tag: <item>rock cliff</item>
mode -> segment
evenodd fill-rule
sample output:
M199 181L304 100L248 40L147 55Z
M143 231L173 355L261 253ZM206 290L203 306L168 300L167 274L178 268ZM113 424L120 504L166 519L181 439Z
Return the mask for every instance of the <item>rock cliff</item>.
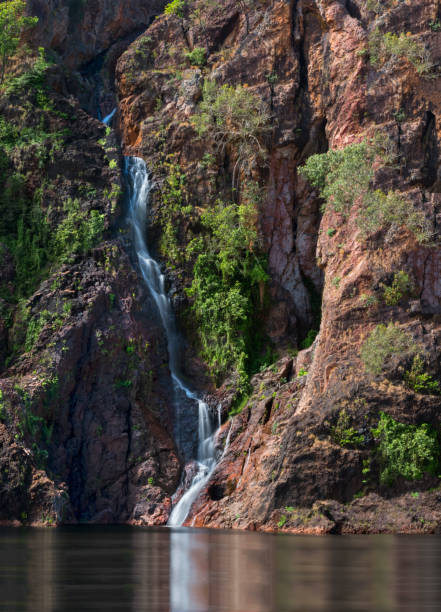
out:
M73 241L66 226L70 208L78 218L97 214L104 224L98 239L67 256L50 257L32 287L23 287L12 246L2 239L0 386L0 519L28 522L121 521L148 525L166 522L183 464L173 439L173 397L163 331L133 265L128 237L124 232L122 154L143 156L154 178L149 238L165 270L179 323L186 334L185 374L222 409L223 422L216 440L220 461L186 522L200 526L273 529L312 533L407 532L436 531L441 523L439 478L441 305L439 235L441 204L439 171L441 8L436 1L316 0L240 0L173 2L174 8L161 15L165 2L60 3L29 2L29 11L41 20L27 38L58 53L57 65L47 71L51 109L30 98L35 114L21 112L13 93L2 94L2 113L12 125L33 128L44 120L46 133L70 132L44 156L29 143L7 150L6 182L23 173L26 202L39 193L39 205L52 232ZM227 372L215 369L207 339L197 328L203 316L194 310L199 244L213 255L220 240L208 214L222 203L237 223L257 230L247 244L235 248L244 265L236 268L233 287L247 286L249 327L242 323L219 339L218 355L240 347ZM372 167L371 202L394 202L389 221L360 230L363 201L358 196L346 212L322 198L323 189L298 171L312 156L375 141L382 153L362 158L345 193ZM222 125L215 100L207 113L210 81L232 98L256 102L241 118L244 127L260 108L268 123L257 133L258 150L232 133L232 124ZM389 352L380 369L369 369L361 354L378 326L391 323L408 342L407 350ZM107 113L117 97L116 131L108 131L90 116L97 104ZM412 475L409 467L410 437L431 448L431 461L417 458ZM387 443L402 445L393 479L384 448ZM404 218L422 220L431 238L420 243ZM249 281L245 274L248 258L265 263L265 274ZM247 185L259 188L252 214L247 206ZM229 254L219 269L225 284ZM396 437L389 443L381 424ZM254 341L255 355L244 355Z
M2 251L0 311L1 316L0 389L0 521L17 521L27 524L98 522L164 523L171 508L171 496L179 483L180 463L172 433L173 392L169 373L166 341L151 298L140 283L133 260L129 233L124 221L128 207L123 158L115 132L81 109L79 98L92 89L86 77L70 72L60 60L46 61L30 52L23 66L16 68L1 96L1 180L2 186L0 244ZM98 42L91 43L87 53L90 58L138 19L129 12L125 16L133 21L107 33L96 31ZM48 22L42 13L36 34L38 44ZM109 14L94 15L109 28ZM73 39L62 50L73 53L75 46ZM145 25L151 7L144 8Z
M272 126L266 165L259 172L266 194L259 212L259 227L268 261L269 301L264 317L265 332L280 356L297 347L316 323L316 296L322 298L320 332L311 347L273 367L279 375L257 375L252 381L252 391L241 413L226 422L219 436L220 448L229 438L229 446L187 522L196 525L324 531L432 530L438 525L436 476L413 482L400 478L392 485L379 485L381 466L371 432L383 410L404 424L428 423L439 430L439 396L415 391L402 383L404 363L391 363L387 376L368 374L360 358L361 346L377 324L393 322L412 337L425 354L427 375L439 380L440 297L438 286L439 146L440 100L438 91L441 30L438 2L388 2L298 0L257 2L192 3L185 13L160 17L118 60L117 75L123 148L143 155L161 180L161 155L172 155L186 175L191 204L199 210L226 193L234 172L234 151L225 149L218 156L211 137L197 138L193 119L204 96L202 82L212 79L221 84L244 85L271 109ZM372 188L403 193L413 207L424 212L433 239L423 246L399 222L362 237L357 225L357 206L346 218L328 206L322 216L319 195L296 170L310 155L344 147L381 134L395 162L376 171ZM375 54L387 40L414 42L428 63L427 70L401 48L376 61ZM395 300L385 300L382 293L400 270L407 275L413 288ZM365 440L359 445L335 437L340 417ZM192 66L192 49L205 49L205 60ZM177 287L189 272L184 263L180 274L171 273ZM209 151L217 160L208 168L203 157ZM164 205L159 192L155 201L158 218Z

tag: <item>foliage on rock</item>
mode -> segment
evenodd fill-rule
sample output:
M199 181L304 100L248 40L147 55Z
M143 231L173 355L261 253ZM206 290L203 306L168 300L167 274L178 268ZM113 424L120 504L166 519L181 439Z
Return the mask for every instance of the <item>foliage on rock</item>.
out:
M258 312L262 307L262 287L268 279L265 260L259 248L257 221L257 212L259 203L255 186L249 185L240 204L217 201L215 206L204 211L201 218L202 225L207 230L206 239L191 245L192 251L198 253L193 272L193 281L188 293L193 301L192 307L198 323L198 332L204 356L217 379L221 380L232 367L237 369L241 378L241 384L244 391L249 369L249 358L256 347L256 328Z
M435 380L426 372L424 367L425 365L424 360L420 354L416 354L412 363L411 369L405 373L405 381L407 386L411 389L420 394L439 395L441 392L441 388L439 382Z
M4 83L5 75L10 63L11 58L16 52L18 48L21 34L27 29L33 26L38 22L38 17L25 16L26 4L26 0L7 0L9 1L0 3L0 83Z
M406 272L401 270L394 274L393 280L391 285L383 285L383 299L388 306L392 306L396 305L406 296L410 293L412 286L409 276Z
M372 430L373 434L378 441L378 456L381 467L380 479L382 484L391 484L397 477L402 477L408 480L417 480L422 478L425 473L436 474L439 461L439 444L437 434L429 424L425 423L418 425L407 425L399 422L383 412L376 428Z
M376 326L362 345L361 352L361 358L368 372L375 375L379 375L384 372L389 361L394 355L401 359L414 355L418 352L418 346L409 333L403 330L396 324L390 322L387 326L382 324Z
M233 187L236 175L242 170L247 175L261 162L266 158L267 152L264 143L264 136L271 130L269 110L264 102L258 96L242 85L232 86L227 84L219 85L215 80L206 80L203 89L203 98L199 106L198 112L193 116L193 122L199 137L209 137L215 142L219 151L223 151L227 146L231 148L236 158L235 170L233 174Z
M429 73L433 66L430 53L423 43L409 33L400 33L399 35L391 32L381 33L378 27L369 34L369 52L370 60L373 65L378 66L383 64L390 59L401 58L407 59L414 67L418 74L424 75Z
M378 147L376 140L353 144L338 150L330 150L326 153L312 155L299 171L319 192L324 201L323 212L330 206L337 212L347 217L354 206L358 206L357 221L363 236L392 225L407 227L419 242L427 242L430 238L429 224L422 211L416 209L408 199L397 191L390 191L386 193L379 189L373 189L372 185L375 175L373 164L378 159L385 163L390 162L387 152Z

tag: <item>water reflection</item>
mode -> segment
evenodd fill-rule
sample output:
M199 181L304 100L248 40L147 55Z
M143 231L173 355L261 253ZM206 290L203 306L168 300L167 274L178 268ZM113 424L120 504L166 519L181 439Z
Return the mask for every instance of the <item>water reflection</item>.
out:
M0 530L0 612L74 612L99 610L132 612L186 612L217 611L241 612L342 611L411 611L438 610L441 606L441 578L440 571L441 539L437 537L299 537L216 531L79 527L53 530Z
M274 609L273 588L274 577L273 566L273 546L276 540L271 538L235 532L224 534L213 531L197 532L189 530L181 530L171 533L171 572L170 576L171 610L177 612L184 610L198 611L213 610L252 610L258 612L265 612Z

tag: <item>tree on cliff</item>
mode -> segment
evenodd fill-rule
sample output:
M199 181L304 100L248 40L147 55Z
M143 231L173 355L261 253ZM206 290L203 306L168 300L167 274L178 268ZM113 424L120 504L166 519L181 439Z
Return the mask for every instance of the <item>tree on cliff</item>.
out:
M0 4L0 83L3 83L7 67L11 58L17 50L20 41L20 37L24 30L36 24L39 18L25 16L26 3L25 0L9 0Z
M241 171L246 175L250 175L252 170L266 157L265 137L271 130L271 117L268 106L258 95L249 90L246 85L238 85L234 87L227 84L220 85L214 80L205 80L203 90L203 98L199 106L198 112L192 116L192 122L200 138L210 136L216 144L219 151L223 151L227 146L231 147L236 157L236 163L233 173L233 187L237 188L236 177L240 177Z

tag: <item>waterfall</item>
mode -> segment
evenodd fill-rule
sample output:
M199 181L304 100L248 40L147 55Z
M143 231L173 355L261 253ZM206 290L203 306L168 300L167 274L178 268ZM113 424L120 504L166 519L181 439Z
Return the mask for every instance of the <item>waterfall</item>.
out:
M187 490L178 503L173 509L168 522L169 526L179 526L183 524L194 502L198 497L203 488L208 481L216 465L214 442L214 437L215 431L212 426L207 404L199 399L198 436L198 441L197 472L192 481L190 488Z
M104 124L109 126L117 110L117 108L115 108L103 119L101 119ZM99 110L98 111L99 115L101 114Z
M216 465L214 441L215 427L211 417L208 405L189 389L180 372L180 350L179 339L170 300L165 289L165 279L156 260L150 255L146 241L145 232L147 221L147 209L151 184L145 162L140 158L129 156L126 160L126 174L128 178L130 193L128 220L133 232L134 246L142 276L157 306L166 335L168 347L170 372L177 392L175 401L179 401L179 394L183 394L185 398L198 403L198 432L197 471L189 488L173 509L168 524L172 526L179 526L183 524L190 510L192 505L207 482Z

